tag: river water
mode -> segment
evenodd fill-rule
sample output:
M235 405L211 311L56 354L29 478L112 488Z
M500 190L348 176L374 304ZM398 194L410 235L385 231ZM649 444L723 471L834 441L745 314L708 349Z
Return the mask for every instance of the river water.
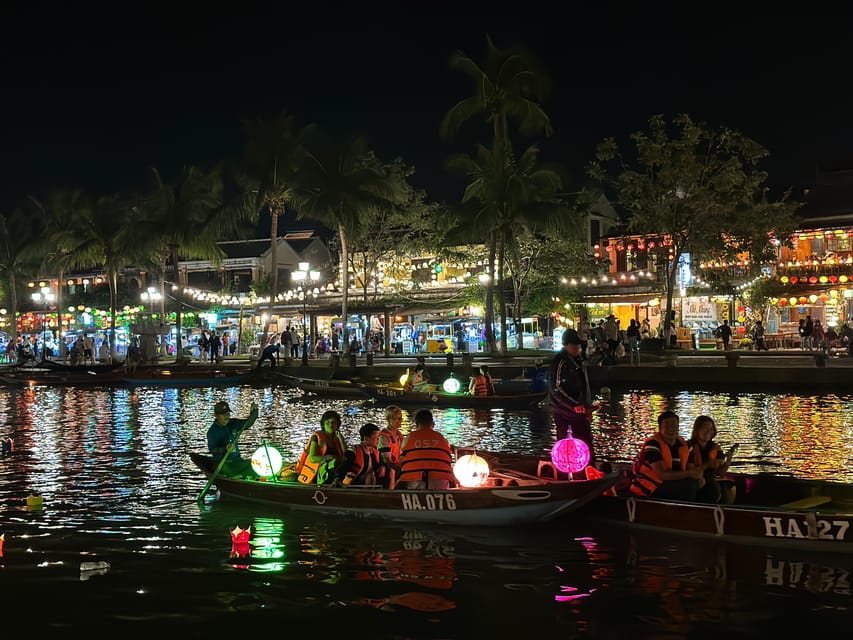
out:
M117 634L204 637L228 633L280 637L315 625L325 633L392 638L538 637L557 633L562 638L787 638L797 629L807 629L812 637L836 632L853 624L852 559L836 555L816 556L675 536L643 534L586 522L580 513L543 526L513 529L447 528L328 518L209 499L200 508L195 499L205 482L187 455L202 448L215 401L225 398L240 417L254 400L261 406L259 422L240 438L244 457L266 439L294 458L326 408L334 408L344 416L343 434L353 443L365 421L381 422L383 409L370 403L302 398L299 391L242 387L219 389L86 389L37 387L0 389L0 435L14 438L16 453L0 461L0 611L27 631L79 632L98 637ZM772 472L853 481L851 422L853 396L615 392L595 416L596 445L602 459L630 460L662 410L675 409L688 436L693 418L702 412L716 417L721 444L741 443L733 470ZM435 421L453 444L524 453L546 452L555 439L546 413L437 409ZM231 530L252 527L252 556L232 555ZM28 509L27 496L42 495L42 509ZM404 429L413 416L405 411Z

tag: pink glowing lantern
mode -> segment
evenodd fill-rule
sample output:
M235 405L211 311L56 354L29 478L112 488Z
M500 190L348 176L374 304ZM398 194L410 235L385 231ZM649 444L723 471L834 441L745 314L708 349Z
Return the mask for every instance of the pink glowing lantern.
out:
M588 445L582 440L570 437L556 441L551 450L551 458L554 465L559 471L566 473L575 473L585 469L590 460L590 453Z

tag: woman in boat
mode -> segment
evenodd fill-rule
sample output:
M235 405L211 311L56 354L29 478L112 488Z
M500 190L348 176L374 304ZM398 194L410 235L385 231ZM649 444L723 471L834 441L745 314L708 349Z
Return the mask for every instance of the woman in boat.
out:
M401 431L402 419L402 409L394 404L385 408L386 427L381 430L378 446L382 464L387 468L388 488L393 488L397 478L399 478L401 470L400 463L400 454L404 437Z
M341 417L336 411L330 410L324 413L321 418L321 429L311 435L297 464L295 470L298 481L304 484L327 484L335 481L335 468L343 461L347 446L340 433Z
M403 386L404 390L408 391L423 392L429 392L429 382L426 378L424 371L424 365L419 362L413 370L408 370L408 376Z
M679 434L679 418L673 411L664 411L658 417L658 433L645 442L632 471L632 479L629 489L632 494L637 496L692 501L696 500L696 493L702 477L702 470L691 462L689 446Z
M481 365L479 368L479 373L471 377L468 390L470 395L475 395L482 396L495 394L494 384L487 365Z
M703 473L704 487L701 483L696 495L697 502L712 503L719 503L723 494L719 480L727 472L735 448L732 448L728 455L724 454L721 446L714 441L717 431L715 422L710 416L700 415L695 419L691 437L688 443L693 464L702 469Z

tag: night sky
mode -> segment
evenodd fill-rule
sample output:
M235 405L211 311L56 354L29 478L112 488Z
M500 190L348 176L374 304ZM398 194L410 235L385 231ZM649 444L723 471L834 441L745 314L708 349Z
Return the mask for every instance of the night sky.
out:
M436 133L444 112L470 91L465 77L449 68L448 57L456 49L482 61L488 32L499 47L522 44L539 55L554 77L554 93L545 105L557 134L540 142L545 159L565 164L577 185L598 141L612 135L625 144L629 133L644 128L650 115L686 112L697 120L738 129L770 149L767 165L773 188L809 186L818 169L853 168L852 48L847 42L846 15L746 17L732 24L732 16L647 15L634 12L578 9L571 3L518 3L511 13L500 13L498 4L400 3L387 8L342 9L318 2L299 10L290 1L268 4L203 4L139 10L136 3L116 3L112 12L83 13L46 5L5 12L0 47L4 91L0 111L1 206L4 211L20 204L26 194L42 195L53 188L81 187L98 194L145 188L151 166L173 179L185 162L209 166L219 159L240 157L243 141L240 117L291 111L299 125L313 122L334 135L364 133L382 158L401 157L418 170L412 181L437 200L458 200L462 187L442 168L449 153L471 150L470 140L448 145Z

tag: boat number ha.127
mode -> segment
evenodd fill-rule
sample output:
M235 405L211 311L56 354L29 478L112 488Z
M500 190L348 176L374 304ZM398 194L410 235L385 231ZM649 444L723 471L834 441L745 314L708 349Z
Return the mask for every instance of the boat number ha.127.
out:
M404 510L456 510L457 506L454 497L450 494L444 494L440 493L432 494L401 493L402 506Z
M794 518L772 517L764 516L765 537L833 540L845 541L850 523L844 520L807 519L801 520Z

